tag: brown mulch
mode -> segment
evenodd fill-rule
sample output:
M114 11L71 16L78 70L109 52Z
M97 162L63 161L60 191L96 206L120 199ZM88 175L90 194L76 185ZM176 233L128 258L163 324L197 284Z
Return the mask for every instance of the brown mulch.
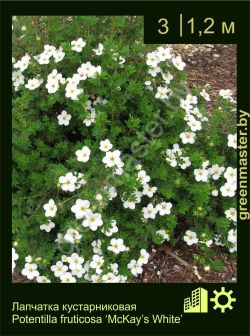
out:
M30 283L33 281L28 280L26 277L19 273L14 272L12 275L12 283Z
M171 247L171 245L167 243L152 248L153 252L151 254L149 263L145 266L143 274L137 282L150 283L225 283L236 282L237 274L237 261L231 259L228 252L224 249L220 247L215 247L216 258L223 261L223 268L219 271L212 271L206 272L199 266L195 276L193 266L195 266L193 257L194 249L187 246L183 241L179 241L175 247ZM222 45L218 44L212 45L208 44L204 45L198 44L194 45L188 44L184 45L171 45L180 54L187 65L186 69L188 76L189 88L200 86L210 85L207 91L210 95L211 101L208 105L209 109L215 105L215 101L220 89L230 89L233 93L235 100L237 92L237 54L236 45L230 44L226 44ZM14 273L12 277L12 282L19 283L26 283L31 282L20 274Z
M223 261L223 265L220 271L211 270L207 272L200 266L196 265L193 258L193 253L200 254L193 247L187 246L185 242L181 241L174 247L167 243L152 248L149 263L144 268L143 275L138 280L139 282L148 283L224 283L229 283L236 282L237 267L236 260L231 259L227 251L220 247L215 247L215 258ZM197 267L197 272L193 272L195 271L194 267Z
M181 44L179 45L172 45L175 51L181 55L186 64L186 69L188 77L188 83L190 88L208 85L209 87L205 90L210 94L211 102L207 105L212 108L215 104L216 97L221 89L230 89L233 93L235 100L237 96L237 45L233 44L203 44L205 45L197 44L193 45L189 44L185 45Z

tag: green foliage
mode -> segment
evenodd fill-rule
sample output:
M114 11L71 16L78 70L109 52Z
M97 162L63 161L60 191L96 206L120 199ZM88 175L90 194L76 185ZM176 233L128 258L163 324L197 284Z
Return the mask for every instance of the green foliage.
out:
M208 112L203 98L199 97L198 108L209 120L197 134L195 144L181 144L180 134L186 130L185 112L180 106L180 99L186 96L186 77L184 72L177 71L174 67L165 69L173 74L174 78L170 85L172 92L179 92L182 85L182 96L171 95L168 104L155 98L155 92L146 89L144 82L150 80L159 86L158 80L150 77L146 63L146 54L153 51L154 45L143 45L143 17L71 17L20 17L14 22L13 41L13 57L17 60L23 56L24 51L33 56L41 53L45 44L63 48L66 57L60 62L41 65L32 58L25 72L25 82L39 75L45 80L37 90L29 90L20 84L18 91L13 91L13 237L19 257L16 268L21 271L29 254L38 265L40 273L57 282L50 269L64 255L69 256L74 252L84 257L85 261L91 260L93 254L91 243L100 239L104 259L103 274L108 271L108 264L119 263L119 273L130 278L131 274L126 265L132 260L140 258L140 249L146 249L153 242L162 243L157 231L163 228L173 244L185 234L188 227L200 237L205 234L206 240L214 239L215 234L219 234L222 241L228 245L227 236L232 224L223 212L235 206L233 198L211 196L211 191L223 184L211 179L205 183L195 181L194 170L200 168L205 161L209 159L209 167L216 164L226 167L235 165L237 155L227 145L227 135L235 132L235 120L231 103L221 98L213 111ZM82 82L83 93L75 101L65 97L65 83L55 93L49 94L45 87L47 77L55 68L65 78L72 77L81 64L89 61L102 69L100 75ZM77 220L70 209L77 199L90 200L92 212L101 214L103 222L102 230L110 229L112 220L116 220L119 231L111 237L105 236L99 227L95 232L81 225L83 220ZM135 201L134 190L142 187L137 177L139 163L150 177L150 186L157 186L157 192L152 199L143 196L140 204L136 204L135 210L124 208L122 200ZM120 150L124 166L122 175L113 175L113 170L104 166L102 159L106 154L99 149L100 142L108 138L113 145L112 150ZM185 155L189 157L192 165L186 169L171 166L166 160L166 150L179 142ZM58 183L60 176L64 176L69 172L83 173L87 183L72 193L63 191ZM171 214L150 219L143 218L142 209L150 203L158 204L164 201L172 203ZM47 221L42 207L52 198L58 208L56 216L52 220L56 225L48 234L39 227ZM82 233L82 238L74 244L66 242L55 242L59 233L65 235L70 227ZM83 122L89 114L86 104L89 100L93 103L99 98L108 100L106 104L98 103L94 106L96 114L95 121L88 128ZM122 238L128 250L117 255L107 250L113 237ZM76 160L75 152L87 145L91 150L90 161L83 163ZM81 36L87 42L82 52L72 52L70 42ZM204 259L200 263L204 266L208 265L213 251L201 244L200 251ZM58 125L58 115L65 109L72 117L68 126ZM100 43L104 44L104 52L97 57L92 51ZM108 191L110 187L116 187L117 197L110 201ZM212 261L210 266L219 270L221 261ZM102 195L101 202L96 199L97 193ZM125 58L125 63L120 63L119 56ZM86 282L83 277L77 281ZM28 28L23 32L22 26Z

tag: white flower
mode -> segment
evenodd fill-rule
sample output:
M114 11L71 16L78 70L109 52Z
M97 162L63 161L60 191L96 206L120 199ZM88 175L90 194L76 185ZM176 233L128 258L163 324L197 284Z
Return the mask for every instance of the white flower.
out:
M153 53L148 53L147 55L147 59L146 64L149 66L154 68L157 67L157 66L160 61L158 57L157 57L155 52L151 52Z
M51 283L51 282L47 277L43 276L38 276L36 279L37 283Z
M225 244L221 242L221 236L217 234L214 236L214 244L218 246L225 246Z
M55 63L57 63L63 60L63 59L65 55L65 53L64 53L62 48L59 49L54 51L53 54L54 59Z
M78 231L72 228L69 228L66 233L64 237L64 240L70 243L75 244L77 240L80 240L82 236Z
M106 154L104 158L102 160L103 163L106 164L107 167L112 167L121 163L120 154L121 154L119 150L116 150L112 152L110 151L106 152Z
M140 257L137 262L138 265L141 266L144 264L147 264L148 262L149 256L150 256L148 252L144 249L141 249L140 252Z
M195 179L198 183L200 181L202 182L206 182L208 181L209 171L203 168L204 169L195 169L194 171Z
M51 73L49 74L47 78L47 82L54 81L58 82L58 81L62 79L62 74L58 73L57 69L53 69Z
M94 66L89 62L81 64L81 66L78 70L78 73L81 75L82 79L86 79L87 77L92 78L97 77L95 76L101 73L101 67L99 66L96 67Z
M51 270L54 272L54 276L57 277L62 277L60 276L66 273L68 269L68 266L64 265L61 261L58 261L56 264L51 266Z
M75 153L77 157L77 160L80 162L87 162L89 159L91 151L90 150L87 146L84 146L81 150L77 150Z
M30 263L32 263L32 256L28 255L29 256L25 257L25 262Z
M200 92L200 96L202 96L206 101L210 101L210 97L208 93L207 93L205 89L204 89Z
M231 148L237 149L237 135L236 133L234 134L229 134L228 137L228 147L233 147Z
M79 74L73 74L73 76L66 79L67 85L66 90L69 90L71 87L76 88L77 88L77 86L79 83L81 79Z
M217 163L215 166L214 164L211 168L207 169L209 170L209 173L214 180L218 180L220 177L222 173L225 169L224 167L219 167Z
M183 144L189 143L192 144L195 142L195 138L196 134L192 132L184 132L180 134L180 138L182 139Z
M235 229L231 229L228 233L227 240L232 243L235 244L237 243L237 229L233 230Z
M65 242L64 238L62 233L58 232L60 233L57 233L57 238L55 240L56 243L61 244Z
M92 101L91 100L87 100L84 106L85 110L90 111L91 111L92 107Z
M64 110L63 110L60 115L57 116L58 120L58 124L61 125L68 126L69 124L70 118L71 120L71 115L69 114Z
M105 187L105 189L108 189L108 194L109 200L110 200L114 199L117 195L117 191L116 191L115 187L111 186L112 187L107 188L109 187Z
M191 161L190 161L189 157L182 157L181 155L180 160L183 161L179 163L179 165L181 169L185 169L191 165Z
M99 149L104 152L108 152L113 146L110 142L110 140L108 139L106 139L100 142L100 146Z
M155 98L162 99L167 99L168 97L167 92L168 94L169 90L167 87L163 87L159 86L158 88L157 86L157 92L155 96Z
M135 209L135 202L128 200L124 201L123 200L123 204L124 208Z
M79 80L86 80L88 77L84 67L83 68L82 66L78 68L77 71L77 72L79 76ZM89 101L91 106L91 102L90 100L89 99L88 103Z
M104 229L103 227L102 232L107 236L112 236L114 232L115 233L118 232L118 228L116 224L116 221L115 220L111 220L111 227L107 229Z
M15 262L19 257L20 256L16 253L15 248L12 248L12 274L14 270L16 265Z
M157 204L156 209L158 211L161 216L168 215L171 213L172 203L168 202L169 203L163 202L159 204Z
M173 79L173 75L172 74L168 72L169 73L162 73L162 77L166 84L170 84L171 80Z
M229 209L225 211L226 218L227 218L235 222L237 221L237 212L235 208L232 207L230 208Z
M49 220L49 221L41 225L40 224L40 229L46 231L46 232L50 232L55 226L55 222L54 224L53 222Z
M137 274L141 274L143 271L142 267L138 264L136 260L132 259L128 265L127 264L128 269L130 269L132 274L137 277L139 275Z
M124 193L125 199L122 199L123 204L124 208L136 209L135 208L135 204L141 202L142 193L136 189L135 190L128 198L126 195L126 193Z
M62 190L66 191L70 191L71 192L75 191L76 187L77 177L75 176L70 172L64 176L60 176L59 178L59 182L61 185Z
M190 100L182 99L180 101L180 107L184 109L187 113L192 109L192 104L191 106Z
M102 43L99 43L97 48L96 49L92 49L96 55L101 55L103 53L104 47Z
M17 71L13 71L12 74L12 81L15 83L13 83L15 87L17 87L22 84L24 84L24 78L25 78L21 71L19 70Z
M50 58L52 54L50 53L42 52L44 53L42 53L36 57L36 61L37 60L39 64L43 65L45 64L49 64L50 60Z
M186 99L186 100L190 102L190 104L197 104L197 97L190 94L187 94Z
M148 176L144 170L140 170L139 172L138 170L138 175L137 180L138 180L143 184L145 184L150 181L150 177Z
M83 267L80 269L76 269L71 272L72 275L77 277L78 278L82 278L85 273L86 273L86 269Z
M89 212L90 202L87 200L77 199L75 204L71 207L71 211L76 214L75 215L76 219L81 219Z
M79 172L77 176L77 180L76 189L82 188L80 187L84 185L87 183L85 179L83 178L84 176L84 174L80 173ZM76 171L75 174L77 174Z
M66 255L62 255L61 258L62 263L63 262L67 262L68 258Z
M71 46L71 49L77 52L81 52L84 47L85 47L86 43L82 38L78 38L76 41L72 41L71 44L72 48Z
M207 168L209 165L209 160L207 160L202 163L202 168Z
M118 264L117 263L113 263L109 265L111 270L112 270L113 274L117 275L118 273Z
M102 255L102 251L101 247L102 243L100 239L96 240L94 240L91 244L91 245L93 248L93 253L95 254Z
M199 243L198 242L198 239L196 233L192 231L188 230L187 230L184 237L184 241L186 241L187 245L190 245L188 246L195 244Z
M30 61L30 56L26 54L25 56L24 56L18 61L14 64L14 68L20 68L18 69L22 72L26 69L27 69L28 66Z
M45 216L48 217L54 217L56 215L57 209L57 205L56 207L55 203L53 199L50 199L48 203L43 206L43 207L45 211Z
M42 82L43 81L36 78L32 78L34 79L29 79L27 83L26 85L25 83L25 87L29 89L29 90L33 90L39 87Z
M172 55L171 54L171 49L169 48L158 47L156 53L156 55L161 62L166 60L167 59L171 59Z
M197 107L194 107L190 113L191 113L197 117L198 118L202 120L203 121L208 121L208 118L207 117L203 117L203 115Z
M214 197L218 196L218 190L214 189L216 190L212 190L211 194L213 195L211 196L216 196Z
M120 282L119 279L120 278L113 273L109 272L108 273L102 276L102 279L103 283L115 283Z
M99 202L101 202L103 198L101 194L97 194L95 197L95 199Z
M87 127L91 126L91 124L95 122L96 114L95 110L96 109L92 108L90 113L87 115L83 121L83 122Z
M186 65L183 61L182 62L181 56L177 56L174 58L172 58L173 65L179 70L182 71Z
M82 265L84 261L84 258L80 257L77 253L73 253L69 258L68 256L69 269L72 271L76 270L80 270L82 269Z
M86 219L82 222L83 227L89 227L92 231L96 231L98 227L103 225L103 220L102 222L101 214L97 213L92 213L91 211L87 211L85 215Z
M50 93L55 93L59 88L59 84L57 80L51 80L47 82L45 86L47 89L49 94Z
M200 130L202 129L201 122L196 120L192 115L189 115L188 117L188 121L187 123L190 128L191 128L192 132L197 132L195 131Z
M220 190L223 197L229 196L227 197L233 197L235 194L236 188L236 184L227 183L221 187Z
M123 168L117 168L114 172L113 174L116 175L122 175L124 171Z
M108 101L106 100L108 99L103 99L99 96L94 100L93 104L94 106L98 104L106 105Z
M123 239L118 239L112 238L110 242L110 245L106 248L109 250L115 253L116 254L120 254L118 253L122 252L126 251L126 245L125 247Z
M224 176L227 180L228 183L236 184L237 178L237 168L228 167L225 172L224 175Z
M44 53L50 56L52 55L56 48L55 47L55 46L50 45L46 44L45 46L44 44Z
M162 72L161 71L161 68L157 66L155 67L151 67L149 71L148 72L152 77L156 77L158 73Z
M39 272L37 270L37 265L34 263L30 264L32 263L27 263L26 262L25 267L22 271L22 275L26 276L29 280L33 280L35 277L39 276Z
M103 257L98 255L94 255L92 258L92 261L90 263L90 268L95 269L97 274L100 274L102 272L101 268L104 262L104 261Z
M83 90L78 88L76 85L72 84L67 84L66 89L65 97L66 95L66 97L71 99L73 100L77 100L79 95L83 92Z
M164 229L159 229L161 230L156 231L156 234L161 236L162 237L162 241L161 242L165 241L165 240L169 241L170 237L169 238L169 233L168 235Z
M144 183L143 188L142 194L148 196L150 198L152 198L154 194L157 190L157 187L151 187L147 184L145 184Z
M124 64L126 60L125 59L124 57L120 56L119 57L119 63L120 65Z
M156 207L155 209L152 203L150 203L146 206L148 207L143 207L142 211L143 213L144 218L147 219L149 218L154 219L157 213Z
M208 247L209 247L213 244L213 240L210 239L210 240L203 241L199 241L199 243L203 243Z
M65 272L67 273L62 274L60 277L61 282L64 283L75 283L76 281L75 276L74 278L70 272Z
M226 90L222 89L219 91L219 95L224 99L230 99L232 98L232 94L231 90L227 89Z

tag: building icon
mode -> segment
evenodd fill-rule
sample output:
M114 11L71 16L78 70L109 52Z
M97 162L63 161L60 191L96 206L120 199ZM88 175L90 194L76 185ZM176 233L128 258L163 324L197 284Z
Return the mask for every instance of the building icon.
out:
M184 313L207 313L208 311L208 291L200 287L191 292L191 298L189 297L184 299Z

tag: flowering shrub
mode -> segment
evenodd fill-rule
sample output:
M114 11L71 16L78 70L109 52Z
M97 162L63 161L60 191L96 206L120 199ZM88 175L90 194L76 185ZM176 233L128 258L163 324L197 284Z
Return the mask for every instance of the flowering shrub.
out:
M212 258L213 245L223 245L232 253L236 251L236 216L235 203L236 181L236 140L235 103L229 90L221 90L218 100L218 106L209 112L205 106L210 99L205 87L188 91L185 72L185 62L168 46L143 45L143 25L140 17L102 17L36 18L35 25L29 27L24 16L13 20L13 241L12 269L16 269L29 279L42 283L53 282L71 283L78 282L126 282L141 274L150 257L150 245L167 241L174 244L181 239L194 248L194 259L206 268L219 268L221 262ZM25 51L19 49L20 39L25 47Z

